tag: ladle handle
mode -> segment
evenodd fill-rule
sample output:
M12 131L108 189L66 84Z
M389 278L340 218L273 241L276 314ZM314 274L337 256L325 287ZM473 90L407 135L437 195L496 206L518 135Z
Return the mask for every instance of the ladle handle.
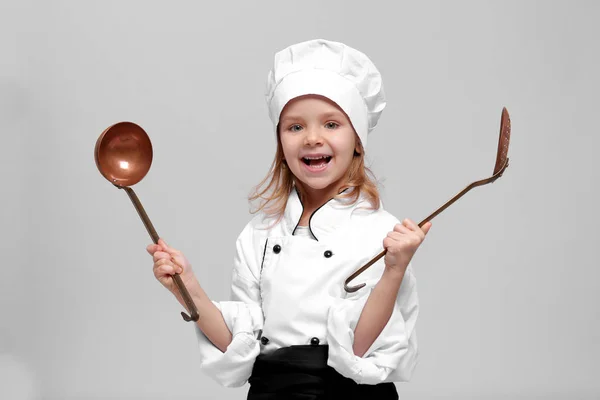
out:
M132 188L128 187L123 187L117 186L117 187L125 190L144 224L150 236L155 244L158 244L159 237L155 229L143 207L139 199ZM186 321L197 321L199 318L199 314L195 305L179 274L172 275L172 277L184 301L191 313L191 317L186 314L187 313L181 312L182 318ZM176 264L175 260L171 260Z

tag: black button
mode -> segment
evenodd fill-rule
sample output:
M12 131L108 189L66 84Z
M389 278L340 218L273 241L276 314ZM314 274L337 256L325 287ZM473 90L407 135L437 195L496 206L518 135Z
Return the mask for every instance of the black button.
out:
M277 244L273 247L273 252L276 254L280 253L281 249L281 246Z
M324 256L327 258L329 258L333 255L332 251L328 250L324 252Z
M264 345L268 344L269 340L267 337L263 336L262 338L261 336L261 343Z
M319 345L320 341L317 337L313 337L310 342L313 346Z

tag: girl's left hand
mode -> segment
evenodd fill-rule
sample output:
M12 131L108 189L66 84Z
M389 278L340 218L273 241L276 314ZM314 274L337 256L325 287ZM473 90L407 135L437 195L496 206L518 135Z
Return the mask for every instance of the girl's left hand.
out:
M393 231L388 233L387 237L383 240L383 245L387 252L384 259L386 268L403 275L410 261L425 238L431 227L431 222L428 222L421 228L413 221L409 219L404 219L401 224L396 224Z

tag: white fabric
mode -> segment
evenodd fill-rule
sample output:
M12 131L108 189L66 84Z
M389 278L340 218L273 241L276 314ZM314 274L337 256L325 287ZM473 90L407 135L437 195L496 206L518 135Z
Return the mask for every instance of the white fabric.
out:
M365 149L368 134L375 127L386 104L381 75L370 59L364 54L344 44L321 39L317 39L292 45L281 51L276 53L273 66L268 75L265 95L269 110L270 117L276 130L281 112L289 101L302 95L313 94L324 96L335 102L348 116Z
M314 239L314 236L312 235L308 226L297 226L294 235L296 236L300 236L312 239Z
M408 267L401 285L392 316L382 332L363 357L354 356L352 349L354 330L369 294L380 278L384 268L383 259L377 262L351 284L365 282L368 286L350 295L343 290L344 279L381 251L384 237L399 221L381 208L377 211L367 210L365 201L352 205L339 200L331 200L312 215L309 228L315 238L293 235L303 210L297 192L293 191L290 195L284 216L278 223L260 214L250 221L238 238L232 285L232 298L230 302L216 302L235 338L225 353L220 353L198 329L199 344L203 371L225 386L241 386L250 376L256 355L273 351L280 347L309 344L313 337L317 337L321 344L329 344L329 364L341 374L360 383L374 384L382 382L409 380L417 361L417 341L414 327L418 314L418 297L412 265ZM257 339L260 329L269 342L265 345Z

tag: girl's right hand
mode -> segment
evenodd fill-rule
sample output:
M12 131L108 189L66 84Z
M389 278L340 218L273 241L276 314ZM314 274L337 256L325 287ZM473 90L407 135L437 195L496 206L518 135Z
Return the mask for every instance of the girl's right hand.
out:
M189 288L189 284L195 280L191 265L182 252L173 248L169 247L163 239L159 239L158 244L152 244L147 246L147 251L153 258L154 263L153 268L154 275L159 282L170 291L177 296L179 296L179 291L172 277L175 273L179 274L185 286ZM178 266L173 263L170 259L174 259Z

